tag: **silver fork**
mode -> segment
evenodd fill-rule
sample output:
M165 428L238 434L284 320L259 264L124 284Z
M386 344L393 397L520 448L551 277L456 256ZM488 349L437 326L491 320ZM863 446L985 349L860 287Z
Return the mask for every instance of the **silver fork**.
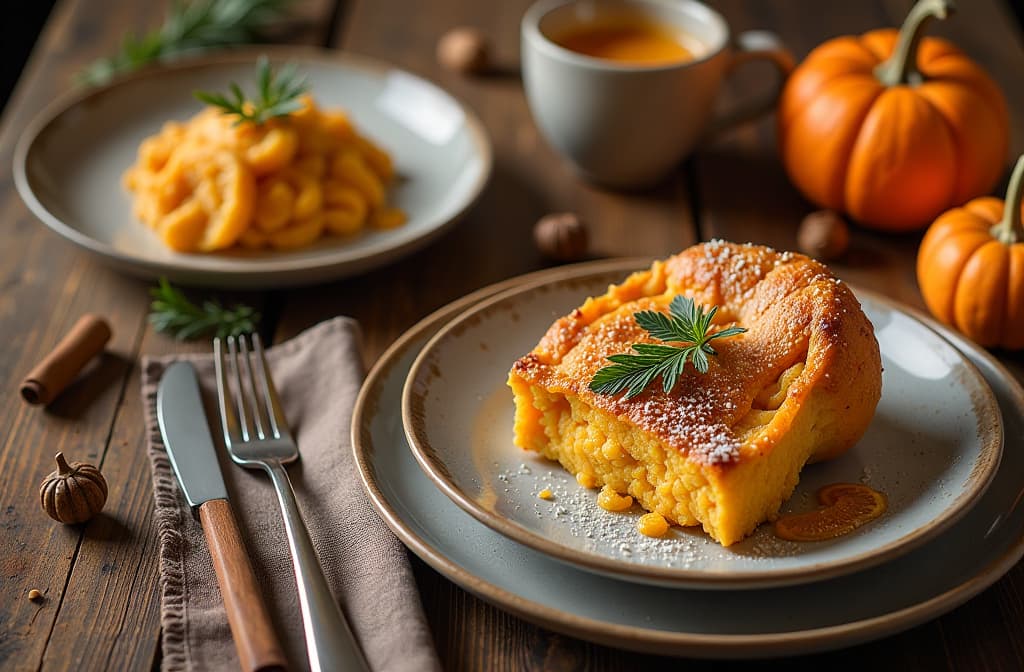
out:
M313 671L368 670L368 665L330 589L316 555L284 465L299 458L298 448L290 432L268 369L259 336L253 335L251 353L244 337L226 339L228 362L225 361L224 344L220 338L214 341L218 396L225 442L232 460L243 467L265 469L273 482L283 516L297 584L310 666ZM229 377L233 379L237 393L232 392Z

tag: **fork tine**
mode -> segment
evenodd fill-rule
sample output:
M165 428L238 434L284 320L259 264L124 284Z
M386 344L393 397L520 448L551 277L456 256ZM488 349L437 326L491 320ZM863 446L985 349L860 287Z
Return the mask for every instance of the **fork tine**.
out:
M229 446L233 442L239 441L241 437L237 418L232 407L233 402L224 359L224 342L219 338L214 338L214 356L219 407L225 441Z
M252 418L256 433L259 439L266 439L262 419L264 412L269 416L269 411L262 412L259 393L257 389L257 385L252 366L248 344L244 335L239 335L238 340L241 352L240 356L244 363L246 375L251 393L249 399L251 402ZM239 390L242 396L246 396L246 391Z
M263 382L263 392L269 419L275 438L279 438L283 435L288 435L289 431L286 419L281 406L279 398L268 368L262 343L258 334L253 334L253 346L260 375Z
M238 397L236 401L238 410L239 422L243 441L250 441L252 434L249 418L248 405L246 401L245 389L242 382L236 343L236 339L232 336L228 336L227 341L230 358L232 372L234 375Z

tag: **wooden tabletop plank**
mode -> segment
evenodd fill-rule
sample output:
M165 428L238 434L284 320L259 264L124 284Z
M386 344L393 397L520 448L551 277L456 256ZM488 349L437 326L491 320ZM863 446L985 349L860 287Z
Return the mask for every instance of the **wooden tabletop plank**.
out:
M5 344L0 370L6 382L0 410L0 426L7 428L0 453L0 492L4 492L4 547L0 585L0 668L36 668L42 661L55 619L64 603L63 594L69 571L78 555L84 533L104 524L103 520L84 526L64 526L49 519L39 508L37 488L40 479L54 468L52 454L61 449L71 458L102 464L107 439L131 368L146 302L144 293L127 290L122 277L102 268L48 232L28 213L15 193L10 174L13 146L29 118L70 85L71 77L90 54L90 42L76 38L87 27L96 40L116 43L120 28L136 24L145 14L137 5L123 4L107 6L106 23L95 23L96 2L68 2L55 9L26 70L28 78L19 85L6 112L0 139L0 216L5 232L5 243L0 249L0 336ZM114 334L106 356L46 410L26 406L17 395L17 381L68 331L80 313L97 312L110 321ZM33 588L45 592L45 600L39 604L27 602L26 593Z
M149 302L147 284L112 272L47 231L26 209L14 191L10 173L13 146L28 120L56 96L71 87L74 73L96 57L114 52L126 30L139 32L159 24L169 2L137 3L120 0L66 0L57 5L8 108L0 134L0 212L7 236L0 250L0 335L4 340L6 357L0 360L0 371L10 383L0 408L0 423L10 429L0 450L0 492L4 493L5 550L0 556L0 669L148 669L153 663L159 632L157 553L159 544L152 522L152 491L145 448L137 358L144 353L164 354L208 347L182 345L148 331L145 320ZM16 397L16 381L53 346L82 312L97 312L112 322L114 337L102 362L45 411L28 407ZM100 465L111 487L105 512L84 526L65 527L52 521L39 509L36 485L53 468L52 457L57 450ZM336 9L335 0L301 0L292 19L282 23L275 36L295 42L319 44L326 40ZM24 595L33 587L47 595L41 604L29 603ZM249 301L260 305L259 295Z
M44 662L45 669L143 669L152 665L160 633L159 610L159 540L152 516L153 498L149 461L145 451L144 409L140 395L141 374L139 366L134 367L128 389L113 426L104 467L113 486L109 498L115 509L109 513L117 522L88 531L67 585L65 605L54 627L53 639L64 643L61 647L49 647ZM334 0L306 0L298 4L275 36L299 44L322 44L328 39L330 23L336 9ZM147 327L136 359L149 355L164 355L180 352L209 352L209 342L182 344ZM242 300L261 309L265 302L261 295L243 294ZM150 25L159 14L154 6L148 14Z

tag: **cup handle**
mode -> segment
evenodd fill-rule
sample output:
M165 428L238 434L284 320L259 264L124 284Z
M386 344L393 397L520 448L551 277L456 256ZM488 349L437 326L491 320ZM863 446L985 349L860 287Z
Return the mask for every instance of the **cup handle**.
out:
M772 91L766 95L738 104L735 108L722 113L712 121L704 135L704 142L712 140L722 133L739 124L756 119L773 109L779 97L786 78L795 66L795 60L791 53L782 43L778 36L768 31L748 31L740 34L733 40L733 50L732 59L727 68L727 76L740 66L755 61L766 60L775 65L779 74L778 80Z

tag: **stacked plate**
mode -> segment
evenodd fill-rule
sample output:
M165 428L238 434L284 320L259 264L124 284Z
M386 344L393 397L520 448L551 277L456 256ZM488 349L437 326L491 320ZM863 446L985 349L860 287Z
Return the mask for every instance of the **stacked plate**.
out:
M1024 390L989 354L927 318L868 291L856 291L876 330L883 358L883 394L871 427L858 445L838 460L806 467L783 513L814 509L813 493L829 482L862 482L888 495L887 514L849 535L828 542L796 543L776 539L767 525L743 542L725 549L698 531L676 528L658 540L635 531L639 509L619 515L598 508L595 491L583 489L558 466L512 446L512 398L504 382L511 362L531 349L553 320L647 263L635 259L591 263L540 272L483 289L425 318L390 348L370 374L356 405L352 440L364 483L375 507L403 542L435 569L473 593L520 616L560 632L625 648L685 655L729 657L781 655L841 647L906 629L959 605L998 579L1024 555L1024 518L1018 474L1024 467Z

